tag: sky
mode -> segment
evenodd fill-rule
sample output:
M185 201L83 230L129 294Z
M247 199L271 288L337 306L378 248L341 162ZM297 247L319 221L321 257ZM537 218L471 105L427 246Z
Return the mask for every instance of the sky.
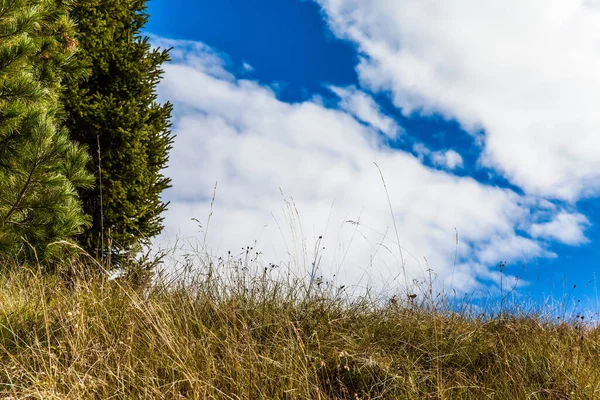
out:
M423 282L435 276L435 286L462 293L480 291L497 295L516 285L517 293L540 302L548 298L578 300L597 310L596 274L600 240L600 117L600 2L589 0L414 0L153 0L149 2L150 21L144 30L155 46L173 48L159 90L160 100L174 103L173 131L176 136L167 172L174 186L163 194L170 203L159 244L168 247L178 239L199 244L213 256L244 255L248 246L258 263L282 265L306 273L315 260L320 274L347 285L373 285L383 288L406 282Z

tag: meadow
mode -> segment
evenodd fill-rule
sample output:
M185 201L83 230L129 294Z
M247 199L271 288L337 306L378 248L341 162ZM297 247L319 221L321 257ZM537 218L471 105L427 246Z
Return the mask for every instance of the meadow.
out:
M311 282L292 276L273 278L273 268L249 269L234 260L195 266L196 273L181 272L177 278L158 275L151 281L134 277L111 279L99 272L98 263L81 259L52 274L44 273L40 265L4 265L0 280L0 398L10 399L354 399L600 399L600 330L580 315L557 316L557 309L549 304L525 308L509 299L491 299L475 307L472 299L452 300L424 286L416 297L400 293L385 297L371 291L357 297L329 282Z

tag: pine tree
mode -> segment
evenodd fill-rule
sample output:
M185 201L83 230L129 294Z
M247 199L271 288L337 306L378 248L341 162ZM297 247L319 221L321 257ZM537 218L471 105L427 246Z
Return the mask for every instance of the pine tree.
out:
M173 137L170 132L171 103L161 104L157 102L156 87L162 76L161 64L169 60L168 51L152 48L147 37L142 36L141 30L149 18L144 0L78 0L71 14L77 22L80 50L79 57L84 66L92 70L89 78L65 91L63 101L69 116L67 125L73 139L89 147L94 161L91 167L96 177L95 189L80 190L85 211L93 218L93 224L82 236L83 242L91 254L105 253L110 241L112 257L136 249L163 230L161 214L167 206L161 199L160 194L170 186L170 180L161 174L166 165Z
M86 149L70 141L67 131L61 127L64 114L59 103L61 84L76 75L72 60L76 50L73 25L67 15L68 2L58 0L0 0L0 258L8 257L48 259L60 251L60 246L49 244L64 240L81 233L86 224L76 192L76 188L91 188L94 178L85 170L89 159Z

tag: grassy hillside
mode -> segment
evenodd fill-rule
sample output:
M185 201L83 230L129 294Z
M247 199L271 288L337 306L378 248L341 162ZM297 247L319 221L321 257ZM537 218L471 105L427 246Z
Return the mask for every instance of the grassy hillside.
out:
M157 284L146 289L134 288L126 282L94 277L66 279L39 274L36 268L11 267L0 276L0 398L73 399L188 399L589 399L600 398L600 330L586 327L580 318L564 322L517 311L493 316L454 311L428 298L404 301L398 298L382 301L362 298L351 300L336 289L317 289L307 296L306 287L298 281L272 281L267 272L252 277L231 272L228 279L208 273L187 284Z

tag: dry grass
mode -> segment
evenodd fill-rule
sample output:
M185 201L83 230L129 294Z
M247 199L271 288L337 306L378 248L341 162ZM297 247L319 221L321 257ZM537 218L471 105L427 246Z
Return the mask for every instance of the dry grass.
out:
M225 280L210 273L186 284L157 284L143 290L133 288L124 281L110 281L100 278L65 280L56 275L46 275L23 268L0 275L0 398L75 399L411 399L600 399L600 330L583 327L581 320L553 322L536 315L515 312L493 316L479 316L425 299L418 305L392 299L387 302L343 297L338 290L316 289L308 298L303 283L269 279L269 272L252 277L234 274Z

